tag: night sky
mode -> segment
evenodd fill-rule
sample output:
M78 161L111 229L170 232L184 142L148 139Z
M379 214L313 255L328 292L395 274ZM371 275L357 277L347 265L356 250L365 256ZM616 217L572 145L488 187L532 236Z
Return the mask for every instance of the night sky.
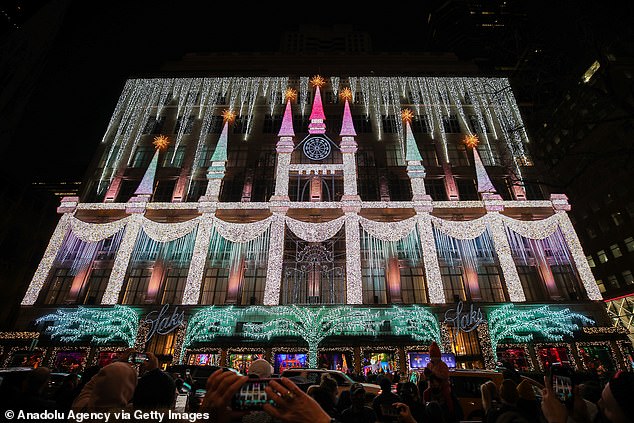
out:
M374 7L354 5L298 4L296 9L281 10L269 2L244 8L241 4L210 2L176 1L93 2L64 0L38 1L40 11L51 5L67 9L62 24L56 34L22 119L9 145L5 144L3 153L17 160L5 160L9 172L26 181L82 180L89 164L103 135L125 81L129 77L149 75L158 70L164 62L178 59L188 52L255 51L278 51L281 33L296 30L300 24L350 24L357 30L370 32L374 51L420 51L425 49L428 35L427 17L433 2L426 2L422 5L399 5ZM553 43L562 43L579 39L593 28L574 18L579 3L566 1L553 13L542 10L539 1L533 9L526 36L546 38L554 33ZM613 26L611 20L599 15L597 19L606 28ZM605 13L616 16L619 12L605 6ZM15 31L6 30L4 36L15 36ZM574 3L575 9L568 12L564 9ZM28 157L29 166L25 166L21 157ZM367 12L376 19L361 17ZM528 40L508 40L509 44Z

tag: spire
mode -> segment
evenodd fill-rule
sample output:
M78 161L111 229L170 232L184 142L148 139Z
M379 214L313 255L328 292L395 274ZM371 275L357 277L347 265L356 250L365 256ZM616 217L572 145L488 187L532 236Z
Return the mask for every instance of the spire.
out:
M211 158L211 162L220 162L227 161L228 130L228 126L235 118L235 114L229 110L225 110L222 115L224 120L224 125L219 139L217 143L213 154Z
M407 127L405 128L406 134L406 145L405 160L406 162L415 161L422 162L422 157L417 146L416 141L411 130L410 124L413 114L410 109L404 109L401 114L402 119Z
M325 84L325 80L319 75L317 75L312 78L310 82L316 89L310 117L309 130L309 134L324 134L326 129L325 123L324 122L326 118L324 112L319 88Z
M350 109L349 100L352 96L349 88L345 88L341 93L341 97L345 100L342 126L340 136L349 136L353 137L357 135L354 126L352 118Z
M296 91L290 88L287 89L285 94L286 98L286 106L281 127L278 136L281 137L294 137L295 135L293 125L291 101L296 98Z
M133 195L150 197L153 193L155 177L158 164L159 154L161 150L166 150L170 142L167 136L159 135L154 138L153 144L156 149L155 153L139 185Z
M472 148L474 156L474 163L476 171L477 183L479 193L496 193L496 190L493 185L488 175L477 150L477 146L479 141L477 135L467 135L464 140L464 142L468 147Z

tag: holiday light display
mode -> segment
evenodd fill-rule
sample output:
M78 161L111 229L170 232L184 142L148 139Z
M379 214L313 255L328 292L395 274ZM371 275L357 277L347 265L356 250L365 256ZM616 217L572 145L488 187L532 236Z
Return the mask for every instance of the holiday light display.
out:
M243 310L232 307L234 306L220 307L210 306L199 311L192 316L189 320L186 333L180 349L182 352L193 343L211 341L217 337L222 336L229 336L233 334L237 320L243 315Z
M509 339L515 342L524 343L532 341L536 336L549 341L562 341L565 335L572 336L574 331L580 330L580 326L573 321L576 320L583 324L594 324L593 320L578 313L570 312L568 308L554 311L547 305L536 308L516 308L515 304L509 303L489 312L488 320L492 351L497 355L497 345L500 340Z
M386 315L389 319L394 333L398 335L406 335L411 337L417 341L434 341L440 345L441 341L440 329L436 317L426 309L419 306L415 305L411 307L392 306L390 310L386 311Z
M275 316L270 320L261 324L247 323L243 326L244 335L257 339L269 339L276 336L298 336L308 342L309 360L309 366L313 368L317 366L317 349L320 342L328 336L339 335L371 335L376 333L375 324L377 313L366 309L359 309L348 307L338 307L330 308L322 307L315 309L293 305L291 306L281 306L269 308L259 308L258 313Z
M47 327L45 331L52 339L57 339L62 342L78 342L88 338L92 344L105 344L111 342L123 342L130 346L134 344L139 323L139 317L136 311L127 306L115 305L112 309L78 307L76 310L59 310L55 313L42 316L36 320L37 324L53 321L52 325Z

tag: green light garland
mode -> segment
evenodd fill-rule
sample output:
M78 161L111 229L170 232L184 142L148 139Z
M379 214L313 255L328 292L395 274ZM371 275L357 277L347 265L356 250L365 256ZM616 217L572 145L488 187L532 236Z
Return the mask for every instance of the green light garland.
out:
M308 343L309 359L309 366L313 368L317 366L317 351L319 343L328 336L339 335L376 335L376 320L379 314L368 309L362 309L345 306L330 308L322 307L314 309L292 305L267 308L261 307L253 307L259 312L276 316L271 320L262 324L248 323L243 326L244 334L255 339L269 339L276 336L299 336Z
M112 309L78 307L74 310L59 310L55 313L43 316L37 319L36 324L50 321L54 322L52 326L47 327L45 333L49 334L52 339L58 338L62 342L77 342L90 336L92 344L104 344L111 342L123 341L129 346L133 345L136 337L139 321L139 316L132 308L116 304Z
M572 335L574 331L579 330L579 324L573 323L574 319L586 324L594 324L593 320L577 313L572 313L568 308L557 311L550 310L548 305L531 309L516 309L514 304L510 303L495 309L489 313L489 329L492 351L497 357L497 348L498 342L504 339L509 339L515 342L524 343L532 341L535 334L549 341L561 341L565 335Z
M233 334L237 320L245 311L233 308L233 306L223 307L210 306L199 311L190 318L186 333L180 349L181 350L180 357L184 359L184 351L192 344L198 342L208 342L219 336L229 336Z
M435 316L425 308L415 305L409 308L394 306L386 312L386 316L390 319L393 332L397 335L406 335L410 336L417 341L434 341L441 346L441 338L439 325Z

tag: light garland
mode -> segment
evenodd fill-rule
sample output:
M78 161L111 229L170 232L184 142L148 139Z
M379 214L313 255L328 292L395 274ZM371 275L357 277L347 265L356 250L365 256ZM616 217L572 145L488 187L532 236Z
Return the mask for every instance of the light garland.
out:
M414 228L417 222L416 216L401 221L393 222L379 222L370 220L360 216L359 218L359 222L364 230L374 237L383 241L393 242L401 240L410 234Z
M212 341L217 337L229 336L233 334L235 326L238 320L243 314L245 310L239 309L234 309L233 306L223 307L210 306L203 309L194 314L190 319L180 348L181 352L179 356L183 357L182 352L194 343Z
M359 217L356 213L348 212L345 215L346 219L345 224L346 250L346 304L363 304L363 293L361 269L361 253L359 223Z
M625 341L621 340L616 342L620 353L622 358L623 369L628 370L632 370L634 363L628 360L628 355L630 359L634 360L632 343L629 341Z
M532 221L528 221L515 219L499 214L505 226L514 232L526 238L533 239L543 239L548 237L554 233L558 229L560 220L559 216L556 214L542 220Z
M626 335L630 333L626 328L619 326L611 326L609 327L583 327L582 330L584 333L592 335L615 334L619 334Z
M534 347L539 367L540 373L545 371L544 365L539 355L539 349L544 348L553 347L557 348L562 347L567 349L571 366L574 370L578 370L579 366L573 354L572 345L571 343L559 342L552 342L548 343L538 343L534 344Z
M197 304L200 296L200 292L211 236L213 221L213 216L209 214L203 214L200 221L193 252L181 303L184 305L190 305Z
M59 352L83 352L82 358L79 364L79 372L85 368L89 354L90 354L91 348L89 347L62 346L57 346L50 349L46 366L51 369L56 369L55 364L56 359Z
M429 302L433 304L444 304L446 300L445 298L443 282L442 281L435 241L433 235L433 228L430 214L425 212L417 213L417 223L423 257Z
M34 348L30 348L25 346L13 346L6 352L6 356L2 367L10 367L14 358L15 354L18 352L39 353L41 356L40 365L43 365L46 353L46 349L38 347ZM13 364L15 365L19 366L19 364Z
M162 243L174 241L191 233L197 226L200 220L199 217L184 222L172 223L163 223L155 222L142 216L140 218L141 229L153 240Z
M510 301L515 302L525 302L526 298L512 253L510 245L500 213L496 212L489 212L490 220L490 231L496 253L507 289Z
M535 371L536 369L535 363L530 354L529 348L529 344L523 343L518 343L508 344L500 343L497 345L497 349L519 349L523 350L528 364L529 371ZM496 358L497 356L497 350L496 352Z
M270 216L260 221L249 223L237 223L227 222L215 217L214 218L213 222L215 230L224 238L235 243L245 243L254 240L265 232L269 227L274 218L273 216Z
M271 223L269 248L267 266L267 276L264 295L264 305L275 305L279 304L280 298L280 292L283 262L283 256L285 232L285 227L284 216L280 213L274 213L272 222Z
M580 326L572 321L577 320L584 324L594 324L593 320L577 313L571 313L568 308L557 311L552 310L546 305L536 308L529 308L517 309L514 304L508 303L490 311L488 316L491 345L491 349L496 352L498 342L504 339L508 339L522 343L531 342L535 335L550 341L561 341L566 336L572 336L574 331L580 330Z
M123 353L129 349L128 347L94 347L93 350L92 358L90 362L90 366L98 365L99 360L99 356L101 352Z
M489 331L488 325L484 322L483 322L478 325L477 330L480 347L484 363L486 369L494 370L497 365L496 361L497 357L497 349L494 351Z
M464 240L477 238L487 229L490 218L488 214L487 214L479 218L467 221L455 221L440 219L434 216L431 216L432 223L437 230L453 238Z
M268 339L278 336L298 336L308 342L309 358L309 365L312 369L317 366L317 351L319 343L328 336L337 335L354 335L358 334L371 335L376 333L374 322L378 313L365 309L359 309L343 306L332 308L322 307L315 309L293 306L280 306L273 308L259 308L263 314L271 313L276 317L262 324L246 323L243 328L244 334L255 339Z
M417 305L409 307L393 306L385 312L386 316L391 323L392 331L397 335L407 335L417 341L434 341L438 344L442 343L439 325L435 316L426 309Z
M285 216L285 222L288 228L294 235L303 240L309 242L322 242L332 238L337 234L344 224L346 220L346 216L341 216L328 222L316 223L305 222Z
M127 224L131 217L127 217L113 222L98 224L84 222L74 217L70 218L70 227L73 234L82 241L89 243L94 243L103 240L112 236L118 232Z
M75 310L68 311L60 309L55 313L42 316L35 321L39 324L44 322L53 321L53 325L47 327L45 331L53 339L57 338L62 342L78 342L90 336L90 342L96 344L105 344L109 342L125 342L129 347L134 344L139 322L139 315L129 307L117 305L110 309L79 307Z
M600 346L607 347L611 354L611 358L616 370L616 368L620 367L617 358L617 353L614 347L611 342L607 341L586 341L582 342L575 342L574 344L576 352L581 362L581 367L585 370L592 370L588 368L581 351L584 347L593 346Z
M141 229L141 216L134 214L130 218L130 220L126 226L125 231L116 256L108 283L102 299L102 304L117 304L120 292L132 253L138 236Z
M183 346L186 334L187 325L187 321L182 321L175 333L175 341L173 347L173 361L182 365L184 357L184 353L183 355L184 350Z
M151 328L151 323L145 319L140 321L137 332L137 335L135 339L133 348L137 351L145 351L148 338Z
M0 332L0 340L31 340L39 338L40 334L39 332L32 332L24 331L22 332L18 331L13 332Z

